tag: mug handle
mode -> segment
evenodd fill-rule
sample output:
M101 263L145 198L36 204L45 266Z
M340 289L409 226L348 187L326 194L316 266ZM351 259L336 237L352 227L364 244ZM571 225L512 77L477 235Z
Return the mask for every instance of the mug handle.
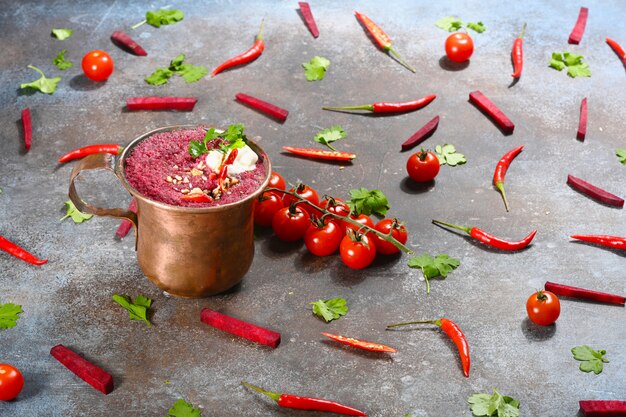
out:
M129 210L118 208L101 208L88 204L79 197L75 185L75 180L82 171L86 170L105 169L109 170L115 174L114 166L115 162L115 156L107 153L101 153L88 156L80 160L74 167L71 173L69 191L69 198L80 211L89 214L100 216L108 216L125 219L131 222L136 229L138 228L137 214Z

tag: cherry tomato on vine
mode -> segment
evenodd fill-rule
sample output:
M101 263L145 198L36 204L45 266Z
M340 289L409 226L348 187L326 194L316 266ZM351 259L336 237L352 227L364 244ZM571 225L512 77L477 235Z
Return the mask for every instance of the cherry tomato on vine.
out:
M359 216L350 215L350 218L354 220L363 225L369 226L369 227L373 228L376 226L370 217L364 214L360 214ZM356 226L344 221L341 221L341 225L344 229L344 232L348 232L349 229L353 231L358 232L360 227Z
M294 242L303 238L306 231L310 224L309 216L305 210L297 206L290 206L288 207L284 207L276 212L272 220L272 228L277 237L281 240L288 242Z
M560 314L560 302L556 295L548 291L538 291L530 296L527 301L526 306L528 316L531 321L538 325L547 326L556 322Z
M99 82L106 81L112 73L114 69L114 63L111 57L105 52L101 50L94 50L87 53L82 60L82 68L85 75L91 80Z
M287 189L286 188L286 183L284 179L281 175L276 172L272 171L270 175L270 179L268 185L270 187L277 188L283 190Z
M24 379L20 371L14 366L7 364L0 364L0 401L8 401L12 400L18 396L22 389L24 384Z
M353 232L350 232L343 237L340 246L340 255L345 265L352 269L363 269L370 265L374 260L376 256L376 248L372 240L367 235Z
M440 168L439 160L435 154L426 150L421 150L421 151L410 156L407 162L407 172L410 178L417 182L428 182L433 180L439 172Z
M317 221L311 223L304 235L304 241L307 248L313 255L320 256L327 256L335 253L338 249L343 237L343 234L340 227L333 221L326 221L324 225Z
M469 60L474 50L474 46L472 38L466 33L458 32L452 34L446 39L445 46L446 56L453 62L461 63Z
M381 233L388 234L391 232L391 236L403 244L407 243L408 234L406 229L403 224L394 219L387 218L380 221L375 225L375 229ZM386 255L398 253L401 250L391 243L372 233L372 239L375 244L377 252Z
M292 188L288 191L294 192L304 199L310 202L316 206L319 206L319 197L317 192L309 186L304 184L299 184L296 188ZM317 217L322 213L306 203L298 205L309 213L314 215ZM297 202L296 198L290 195L285 194L283 198L286 206L292 203Z
M332 213L336 214L340 216L347 216L350 214L350 210L349 206L340 199L331 197L325 197L325 199L320 202L320 207L324 208L328 211ZM334 221L338 221L337 219Z
M271 226L274 215L279 210L284 207L282 196L279 196L276 192L266 191L259 198L254 201L254 224L261 226Z

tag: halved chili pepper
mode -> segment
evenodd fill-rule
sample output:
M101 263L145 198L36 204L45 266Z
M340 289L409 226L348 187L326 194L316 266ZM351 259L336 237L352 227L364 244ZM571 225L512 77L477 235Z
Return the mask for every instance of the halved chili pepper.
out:
M321 334L340 343L350 346L365 350L377 352L388 352L392 353L397 351L396 349L382 344L370 342L353 338L346 337L344 336L321 332Z
M402 113L417 110L426 106L436 98L436 95L429 95L417 100L406 102L377 102L372 104L353 106L331 107L322 107L323 110L338 111L345 111L360 110L369 111L375 113Z
M481 92L477 90L469 94L469 100L494 121L504 134L512 134L515 126L511 120L490 100Z
M626 415L626 401L618 400L579 400L579 405L584 417L599 417L612 416L617 417Z
M113 155L117 155L123 150L122 146L115 144L95 144L73 150L67 153L59 158L58 162L63 163L82 158L89 155L100 153L108 153Z
M282 122L286 121L289 111L270 103L249 95L242 93L236 93L236 100L253 108L261 112Z
M166 96L164 97L136 97L128 98L126 104L127 109L131 111L142 110L168 110L189 111L193 110L198 99L194 97L178 97Z
M600 302L622 305L626 304L626 298L621 296L597 291L550 282L546 282L544 288L549 291L555 294L555 295L583 299L588 299Z
M433 219L432 222L435 224L442 225L463 231L467 233L475 239L485 244L501 250L512 251L520 250L526 247L530 244L538 230L534 230L521 240L513 242L501 239L492 235L477 227L469 227L461 226Z
M604 204L617 207L624 207L624 199L617 196L604 190L585 181L572 175L568 175L567 183L573 188L591 198L599 201Z
M401 145L402 152L408 150L416 146L425 140L436 131L439 121L439 116L436 116L426 124L415 133Z
M120 238L121 238L125 237L133 226L133 224L131 221L124 219L120 224L116 232L116 235ZM128 210L132 212L137 213L137 204L135 199L133 198L130 203L128 207Z
M280 407L293 409L328 412L339 414L354 416L367 416L367 414L359 410L333 401L323 399L308 397L303 397L294 395L267 391L257 386L242 381L243 385L267 396L274 400Z
M365 27L379 47L390 54L402 65L414 73L417 71L414 68L406 62L402 56L392 47L392 41L386 33L367 16L355 10L355 14L357 18Z
M588 114L587 101L586 97L582 99L581 103L579 119L579 124L577 132L577 139L584 141L586 134Z
M317 159L329 160L342 161L350 161L357 157L352 153L334 151L320 150L315 149L311 148L301 148L297 147L283 146L283 150L295 154L299 156L307 157Z
M494 185L498 190L501 194L504 201L506 211L508 212L509 208L504 188L504 182L505 176L509 166L512 161L523 149L523 145L522 145L504 154L497 164L494 172L493 181Z
M619 57L624 65L626 65L626 53L619 43L612 39L607 37L606 42L613 50Z
M523 67L523 37L525 33L526 27L526 23L524 23L522 30L518 38L514 42L512 50L512 58L514 66L514 71L512 75L513 78L519 78L521 75Z
M318 28L311 11L310 6L307 2L299 2L300 11L305 22L309 30L315 39L319 36L319 32Z
M48 260L43 260L36 257L24 249L0 235L0 249L24 261L34 265L42 265L48 262Z
M235 148L231 150L220 166L218 170L219 174L218 175L218 183L219 189L223 192L227 190L224 186L224 182L227 176L228 170L228 166L233 164L238 154L238 149Z
M117 45L121 47L127 51L135 55L140 56L148 56L147 52L136 42L128 35L122 31L115 31L111 36L111 40Z
M181 196L181 199L185 201L197 203L208 203L213 201L212 197L208 195L203 192L195 192L191 193L185 194Z
M469 345L464 334L456 323L446 318L435 319L437 320L417 321L407 322L392 324L387 326L387 329L401 326L419 324L432 324L441 328L454 343L459 351L463 372L466 377L469 377L470 363Z
M211 73L211 77L213 77L224 70L232 67L241 65L246 64L254 60L259 57L262 53L264 49L264 42L262 38L264 22L262 21L259 33L258 34L252 47L245 52L241 54L231 58L227 60L221 64Z
M606 235L572 235L571 238L600 245L616 249L626 250L626 238L622 237Z
M588 8L584 7L581 7L579 13L577 21L572 31L569 36L568 43L573 44L579 44L583 36L588 16Z
M32 127L31 114L29 108L24 108L21 113L21 118L23 127L24 135L24 144L27 151L31 148L32 140Z

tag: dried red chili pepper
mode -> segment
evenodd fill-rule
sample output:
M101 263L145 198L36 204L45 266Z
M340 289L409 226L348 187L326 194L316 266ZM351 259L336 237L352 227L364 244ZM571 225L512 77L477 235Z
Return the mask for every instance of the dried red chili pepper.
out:
M435 224L447 226L456 229L461 230L467 233L475 239L485 244L501 250L512 251L520 250L526 247L530 244L538 230L534 230L520 241L513 242L501 239L492 235L477 227L469 227L461 226L433 219L432 222Z
M387 328L391 328L408 325L421 324L432 324L441 328L454 343L459 351L463 372L466 377L469 377L470 363L469 345L464 334L456 323L446 318L439 318L441 319L422 321L416 321L392 324L387 326Z
M340 343L350 346L365 350L377 352L386 352L393 353L398 351L396 349L386 345L366 341L328 333L322 331L321 334Z
M236 93L236 100L253 108L261 112L282 122L286 121L289 111L270 103L249 95L242 93Z
M147 52L136 42L128 35L122 31L115 31L111 36L111 40L117 45L121 47L127 51L135 55L140 56L148 56Z
M36 257L19 246L0 235L0 249L22 260L31 264L38 265L42 265L48 262L48 260L43 260Z
M512 161L523 149L523 145L522 145L504 154L497 164L494 172L493 181L494 185L498 190L501 194L504 201L505 206L507 213L509 210L509 208L504 188L504 182L505 176L509 166Z
M262 21L259 33L258 34L252 47L245 52L241 54L231 58L227 60L221 64L211 73L211 77L213 77L224 70L232 67L241 65L246 64L254 60L259 57L262 53L264 49L264 42L262 38L264 22Z
M604 190L585 181L572 175L568 175L567 183L573 188L591 198L599 201L604 204L617 207L624 207L624 199L617 196Z
M242 381L243 385L267 396L274 400L280 407L294 409L314 411L332 412L338 414L354 416L367 416L367 414L359 410L333 401L323 399L308 397L304 397L288 394L266 391L259 387Z
M307 157L315 159L330 160L339 161L350 161L357 157L352 153L334 151L320 150L315 149L311 148L301 148L297 147L283 146L283 150L294 154L300 156Z
M406 102L378 102L371 104L354 106L332 107L322 107L323 110L338 111L343 111L360 110L369 111L375 113L402 113L417 110L426 106L436 98L436 95L429 95L417 100Z
M584 417L599 417L612 416L617 417L626 415L626 401L616 400L579 400L579 405Z
M622 305L626 304L626 298L621 296L597 291L550 282L546 282L544 288L549 291L559 296L561 296L584 299L588 299L600 302Z
M116 235L120 238L124 238L128 233L133 226L133 224L131 221L124 219L120 224L116 232ZM133 198L130 203L127 210L132 212L137 213L137 204L135 199Z
M439 116L436 116L426 124L415 133L401 145L402 151L406 151L416 146L421 143L433 134L436 130L438 126L439 120Z
M587 101L586 97L581 100L579 123L577 134L577 139L583 141L584 141L586 134L588 114Z
M165 97L136 97L128 98L126 104L127 109L131 111L144 110L168 110L189 111L193 110L198 99L194 97L175 97L167 96Z
M512 134L515 126L511 120L492 102L481 92L477 90L469 94L469 100L494 121L504 134Z
M115 144L95 144L73 150L67 153L59 158L58 162L63 163L82 158L89 155L100 153L108 153L113 155L117 155L123 150L122 146Z
M512 75L513 78L520 78L523 68L523 37L525 33L526 27L526 23L524 23L522 30L518 38L514 42L512 50L512 58L514 67L514 71Z
M570 35L569 36L568 43L573 44L579 44L583 36L588 16L588 8L584 7L581 7L577 21Z
M32 140L32 127L31 114L29 108L24 108L21 113L21 117L23 126L24 136L24 144L27 151L31 148Z
M612 39L607 37L606 42L613 50L619 57L624 65L626 65L626 53L619 43Z
M305 22L309 30L314 38L316 38L319 36L319 32L318 28L311 11L310 6L307 2L299 2L300 11Z
M414 68L406 62L402 56L392 47L392 42L388 35L366 15L355 11L355 14L358 20L363 24L378 46L386 52L390 53L400 64L414 73L417 71Z
M571 238L600 245L616 249L626 250L626 238L622 237L605 235L572 235Z

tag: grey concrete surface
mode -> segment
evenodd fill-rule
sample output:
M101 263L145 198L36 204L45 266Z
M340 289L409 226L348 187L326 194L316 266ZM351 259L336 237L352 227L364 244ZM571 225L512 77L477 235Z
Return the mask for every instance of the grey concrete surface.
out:
M571 233L626 234L623 211L597 204L564 184L569 172L624 197L626 169L613 154L624 142L626 71L604 40L607 35L626 45L625 4L620 1L586 1L591 13L581 45L566 44L580 5L558 1L316 2L311 5L322 35L314 40L298 15L296 1L64 1L4 3L0 10L0 125L0 233L50 262L37 268L0 252L0 303L20 303L25 310L16 328L0 331L0 360L20 367L27 383L18 400L0 404L1 417L62 416L163 416L178 397L203 408L203 416L313 416L322 414L285 410L240 385L242 379L272 390L334 399L366 411L370 416L471 416L466 400L474 392L489 392L494 388L521 401L520 416L577 416L579 399L626 399L625 308L562 299L562 314L555 326L539 329L526 319L525 298L548 280L622 294L626 293L624 253L569 242ZM433 280L429 297L418 272L407 267L407 255L381 259L365 271L349 271L336 256L321 259L309 255L304 246L283 244L266 232L259 232L254 263L242 284L230 293L200 300L167 298L143 276L136 263L132 237L116 240L117 220L98 217L79 225L61 221L71 165L57 166L56 159L65 151L92 143L113 142L124 144L148 130L169 124L212 123L223 126L242 121L270 155L275 168L291 182L305 181L321 192L345 198L352 187L380 188L389 196L390 214L405 221L415 253L446 253L461 260L461 266L445 280ZM400 143L435 115L441 115L440 127L424 146L452 143L469 159L464 166L443 168L432 186L418 186L407 180ZM212 67L249 47L263 17L265 21L266 52L254 63L190 85L177 77L161 88L147 85L142 79L183 52L190 63ZM477 48L468 67L452 69L441 60L446 34L433 23L447 14L485 23L487 32L473 36ZM281 153L282 145L309 146L316 131L340 123L349 135L338 147L359 155L346 167L294 158ZM273 351L204 326L198 316L205 306L282 332L283 343ZM58 342L70 347L114 374L116 390L104 397L66 370L48 354ZM471 344L472 364L470 379L463 377L455 346L434 329L384 331L389 322L447 316L460 324ZM430 224L432 217L480 227L514 240L536 228L539 232L530 249L504 254ZM408 100L433 93L439 98L419 112L383 117L324 112L320 106ZM195 95L200 99L193 113L124 111L125 98L142 95ZM353 16L355 8L370 16L390 34L397 48L419 72L411 74L373 45ZM110 175L103 173L86 176L81 184L87 200L112 207L126 206L129 198ZM115 60L116 70L107 83L95 84L81 76L80 58L91 49L106 49ZM479 88L517 124L514 134L506 137L468 101L468 93ZM551 52L565 50L584 54L593 74L589 79L572 79L547 67ZM115 293L153 297L153 327L128 320L127 313L110 300ZM490 179L499 156L521 143L526 147L509 168L506 185L512 212L506 213ZM607 350L609 362L599 376L581 373L569 350L582 343ZM365 354L324 340L322 330L397 346L396 355ZM289 119L281 125L233 101L240 90L290 109ZM149 9L168 5L185 10L185 21L170 27L129 29ZM311 314L309 301L340 296L346 298L351 311L343 318L326 325ZM510 88L510 46L525 21L525 68L520 82ZM53 96L21 91L18 84L36 79L29 63L62 80ZM108 36L115 30L126 29L150 53L148 57L134 57L113 46ZM317 54L332 61L324 81L306 83L301 65ZM31 108L34 128L32 150L24 153L19 115L23 107ZM575 139L581 98L589 97L589 131L584 144ZM52 65L52 58L63 48L76 67L62 73ZM50 37L52 27L71 27L76 33L63 43Z

